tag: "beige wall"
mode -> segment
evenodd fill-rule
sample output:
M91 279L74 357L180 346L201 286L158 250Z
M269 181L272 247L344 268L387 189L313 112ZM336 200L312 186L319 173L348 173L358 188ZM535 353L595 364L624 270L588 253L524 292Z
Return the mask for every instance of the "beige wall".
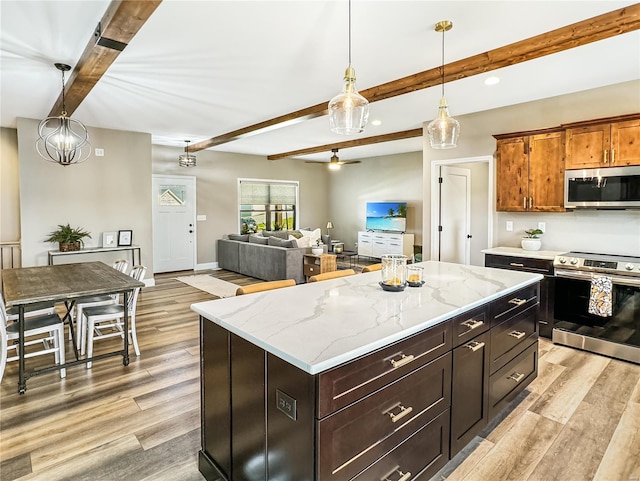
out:
M19 170L17 140L17 131L14 129L0 128L0 242L11 242L20 241L19 194L19 184L18 180Z
M20 162L20 211L23 266L45 265L47 261L47 251L58 247L42 240L59 224L69 223L73 226L80 226L91 232L92 238L85 242L85 246L101 246L101 232L133 229L133 243L141 246L142 263L150 268L147 277L151 277L152 244L150 191L151 187L151 139L150 134L93 128L89 128L90 140L93 148L103 148L105 153L104 157L91 157L84 163L65 167L43 160L35 150L38 120L20 118L18 122L18 151ZM81 261L92 260L89 255L81 255L73 259ZM111 256L102 256L99 260L112 261ZM113 256L123 257L122 252Z
M315 164L307 164L300 160L284 159L276 161L268 161L265 157L212 151L196 152L197 164L196 168L183 168L178 166L177 160L184 148L153 145L153 174L196 176L197 204L197 214L206 216L208 220L197 222L198 265L205 267L217 261L216 240L230 233L237 233L239 229L237 184L239 178L250 178L280 180L291 180L299 182L299 226L316 228L326 224L329 208L327 203L328 179L327 169Z
M423 173L423 186L425 203L431 198L431 161L493 155L495 150L494 134L522 131L552 127L565 123L640 112L640 81L632 81L615 85L548 99L462 116L455 116L455 99L448 98L451 113L461 124L460 140L456 149L440 151L431 149L428 144L428 136L424 136ZM524 229L537 226L537 221L547 222L547 231L543 237L543 248L555 250L573 250L577 248L597 252L617 253L631 255L640 255L640 211L599 211L539 214L535 213L494 213L494 246L519 246ZM425 246L430 239L431 225L430 210L425 208L423 212L423 235ZM514 220L514 232L506 232L505 220Z
M354 246L357 241L357 232L365 229L366 213L366 201L407 201L407 232L415 234L415 244L420 245L422 241L422 222L423 198L421 182L422 152L408 153L362 159L360 164L345 165L338 171L329 172L330 181L326 199L329 206L328 216L323 220L322 233L326 234L326 224L329 219L335 226L331 233L331 237L345 242L345 249L354 251ZM329 171L322 165L322 171Z

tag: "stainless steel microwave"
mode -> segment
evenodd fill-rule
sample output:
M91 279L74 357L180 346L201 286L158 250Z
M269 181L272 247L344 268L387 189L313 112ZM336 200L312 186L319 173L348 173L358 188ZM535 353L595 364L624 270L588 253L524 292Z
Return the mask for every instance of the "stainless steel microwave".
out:
M565 175L564 204L565 208L602 209L640 209L640 166L627 166L625 167L618 167L566 170Z

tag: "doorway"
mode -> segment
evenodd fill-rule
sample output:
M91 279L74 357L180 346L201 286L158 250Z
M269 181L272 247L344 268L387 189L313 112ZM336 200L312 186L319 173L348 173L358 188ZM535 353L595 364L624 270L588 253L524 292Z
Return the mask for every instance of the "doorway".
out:
M431 259L463 264L484 265L484 257L481 251L492 245L493 235L493 156L483 156L431 162ZM438 180L443 177L443 184Z
M154 273L193 270L196 263L196 237L195 228L196 206L196 178L192 176L179 176L153 175L152 195L153 199L153 255Z

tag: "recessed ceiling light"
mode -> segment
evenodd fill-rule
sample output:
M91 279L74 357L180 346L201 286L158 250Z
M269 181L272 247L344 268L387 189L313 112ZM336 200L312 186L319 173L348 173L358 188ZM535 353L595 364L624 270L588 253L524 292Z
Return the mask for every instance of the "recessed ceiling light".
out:
M484 80L485 85L487 85L489 86L498 84L500 82L500 78L496 76L490 76Z
M382 121L377 119L376 120L372 120L371 124L374 126L378 126L382 124Z

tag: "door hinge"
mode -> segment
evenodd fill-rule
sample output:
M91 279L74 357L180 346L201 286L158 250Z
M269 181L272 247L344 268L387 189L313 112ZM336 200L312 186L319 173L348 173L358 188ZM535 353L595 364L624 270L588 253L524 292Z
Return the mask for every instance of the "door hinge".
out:
M442 230L442 225L439 225L438 228L438 232L442 232L443 228Z
M438 181L441 185L443 182L443 178L441 177L439 177Z

